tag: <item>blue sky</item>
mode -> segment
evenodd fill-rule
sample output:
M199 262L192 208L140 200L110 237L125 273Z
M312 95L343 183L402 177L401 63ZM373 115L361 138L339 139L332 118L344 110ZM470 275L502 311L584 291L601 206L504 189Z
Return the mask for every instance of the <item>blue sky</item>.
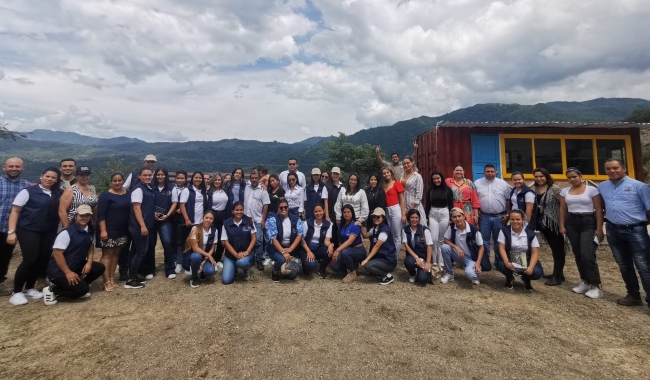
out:
M100 137L129 136L151 141L215 140L232 137L293 142L314 136L347 133L424 115L434 116L477 103L498 102L528 104L558 100L579 101L600 97L646 97L650 82L650 3L646 0L548 0L544 2L529 0L425 0L120 0L4 0L0 6L0 117L13 129L25 131L41 128L76 132Z

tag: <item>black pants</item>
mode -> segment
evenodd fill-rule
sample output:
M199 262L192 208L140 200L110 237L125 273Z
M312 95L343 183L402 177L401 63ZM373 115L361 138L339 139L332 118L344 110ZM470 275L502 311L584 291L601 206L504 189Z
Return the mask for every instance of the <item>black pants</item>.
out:
M559 277L563 276L563 270L565 265L566 259L566 254L565 249L564 238L562 235L547 228L543 228L541 231L545 238L552 252L552 256L554 261L553 272L553 277Z
M42 232L37 232L26 230L17 230L17 238L21 248L23 260L16 270L14 281L14 292L21 292L25 289L32 289L39 275L45 271L52 253L52 248L57 234L55 227L52 231Z
M52 279L49 280L55 285L52 288L53 293L58 296L62 296L72 298L78 298L89 292L89 287L92 282L103 274L105 270L105 266L98 262L92 262L91 271L75 285L70 285L65 277ZM81 277L83 266L74 273L78 274Z
M601 282L598 265L596 259L596 250L597 246L593 240L596 228L596 220L595 215L589 214L577 214L569 213L566 218L565 228L572 247L580 277L587 285L600 285Z
M15 245L11 245L6 243L7 233L5 232L0 232L0 284L6 280L6 276L8 272L9 264L13 254L14 248L15 250Z
M225 250L225 246L223 244L221 240L221 234L223 225L226 218L226 214L225 210L219 211L213 210L211 211L215 214L215 218L213 224L216 228L216 234L215 239L217 239L215 250L212 256L216 262L220 262L222 257Z

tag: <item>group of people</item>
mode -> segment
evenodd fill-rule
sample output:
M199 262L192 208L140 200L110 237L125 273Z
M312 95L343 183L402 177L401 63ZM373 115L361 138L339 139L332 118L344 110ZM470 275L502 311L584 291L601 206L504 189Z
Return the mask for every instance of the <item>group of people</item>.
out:
M260 271L271 265L271 280L275 282L317 272L324 280L330 271L344 273L343 283L354 282L360 266L383 285L391 284L401 248L406 252L403 264L409 274L409 281L423 286L435 282L448 283L454 280L454 265L462 267L473 285L480 285L480 273L495 268L506 276L505 287L512 290L515 279L520 278L526 290L533 290L531 282L545 275L539 260L537 230L551 248L555 265L545 284L552 287L565 281L564 272L567 240L573 250L581 281L572 291L593 298L603 297L595 250L604 237L603 226L606 220L607 238L627 287L627 296L618 300L621 305L642 305L637 270L648 299L650 295L650 240L645 228L650 214L650 187L627 176L624 164L615 158L607 161L604 168L610 178L596 187L586 185L578 168L569 168L566 173L569 186L561 190L543 167L534 170L534 185L528 188L521 173L512 174L513 187L497 176L495 165L485 165L484 177L474 182L464 177L463 166L456 166L450 179L437 169L430 173L427 192L412 157L393 154L389 162L384 161L377 146L377 157L382 166L381 174L372 174L365 189L356 173L349 174L346 183L341 178L341 168L311 169L309 180L298 168L298 160L290 157L287 170L273 175L260 165L251 170L247 181L240 167L225 175L177 171L172 184L167 169L157 166L156 156L146 155L142 169L129 174L112 173L110 189L99 195L90 183L91 169L70 159L61 160L59 168L46 168L36 186L20 178L24 165L19 158L9 158L3 166L4 175L0 180L0 277L4 282L15 244L21 243L22 261L16 270L10 304L23 306L30 299L43 299L47 306L57 303L59 297L81 298L90 296L89 284L101 276L106 292L118 289L117 274L126 289L140 289L156 275L155 247L159 239L163 249L165 278L174 279L184 271L194 289L204 280L220 272L222 284L231 284L238 278L249 281L253 267ZM34 287L39 277L50 280L41 292ZM93 260L96 246L103 254L98 262ZM369 239L369 249L364 248L363 239ZM495 261L490 261L491 243Z

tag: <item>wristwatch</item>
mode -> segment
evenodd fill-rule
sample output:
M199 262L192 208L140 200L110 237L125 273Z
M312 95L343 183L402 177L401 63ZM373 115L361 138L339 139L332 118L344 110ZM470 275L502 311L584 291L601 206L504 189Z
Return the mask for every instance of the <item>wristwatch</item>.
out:
M15 230L8 230L7 233L7 235L10 235L15 233Z

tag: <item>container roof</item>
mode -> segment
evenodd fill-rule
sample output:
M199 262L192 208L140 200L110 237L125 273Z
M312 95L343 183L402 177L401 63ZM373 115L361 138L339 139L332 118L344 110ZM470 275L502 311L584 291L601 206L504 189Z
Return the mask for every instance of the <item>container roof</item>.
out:
M555 121L537 122L452 122L446 121L438 125L439 127L474 128L498 127L502 128L506 127L527 128L600 128L619 128L623 127L628 128L646 128L650 127L650 124L646 123L643 124L627 122L592 122L588 123L578 122L559 122Z

